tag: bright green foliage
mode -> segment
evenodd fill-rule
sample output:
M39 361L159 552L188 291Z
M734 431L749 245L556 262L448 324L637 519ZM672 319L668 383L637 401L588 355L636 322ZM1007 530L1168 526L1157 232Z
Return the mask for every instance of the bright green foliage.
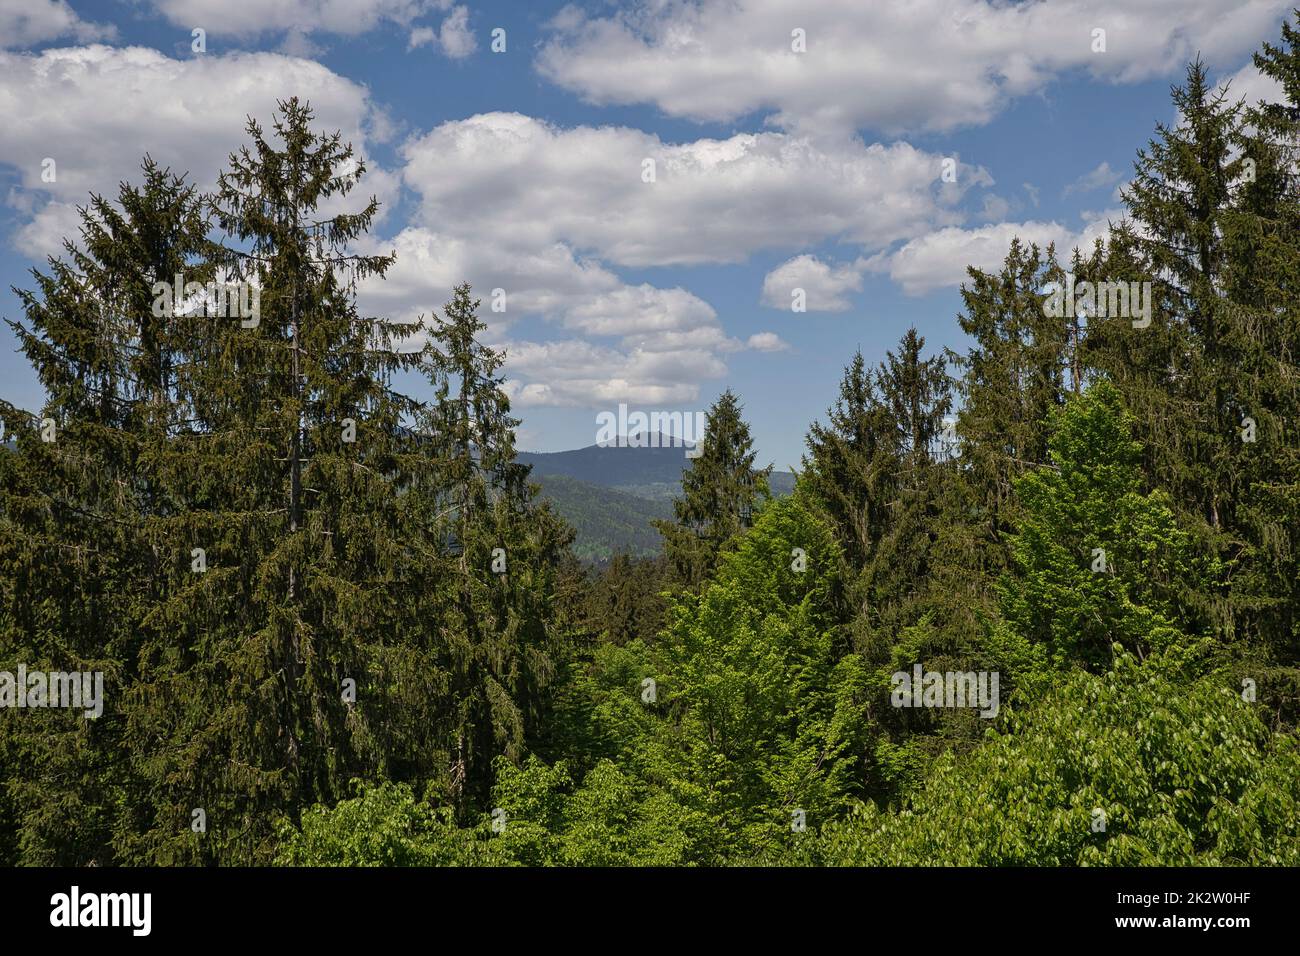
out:
M1021 503L1020 532L1011 538L1015 570L1003 581L1003 610L1010 624L1027 639L1045 645L1058 667L1080 662L1096 667L1106 664L1112 643L1140 653L1186 643L1197 622L1180 600L1205 574L1203 563L1197 561L1189 534L1180 529L1168 498L1161 492L1141 493L1140 447L1131 437L1131 422L1114 387L1101 381L1053 415L1049 465L1018 478L1015 487Z
M434 811L428 804L417 800L409 785L386 783L370 787L354 780L357 796L339 801L331 810L318 807L302 815L300 831L284 822L281 828L282 844L276 858L277 864L296 866L420 866L485 864L492 861L483 844L477 843L468 831L459 830L451 823L449 811Z
M564 762L548 767L535 760L520 768L504 766L493 796L498 808L505 813L503 826L492 849L504 859L526 865L618 866L622 865L661 866L683 865L692 861L694 845L700 842L706 821L662 792L656 792L608 760L601 760L575 787Z
M1076 671L1030 710L1010 714L1004 726L979 750L960 761L948 757L935 768L906 811L886 814L867 804L848 820L825 828L790 861L860 865L1296 865L1300 860L1300 749L1293 738L1271 736L1255 709L1221 672L1197 677L1192 655L1161 655L1141 663L1116 646L1114 666L1102 676Z
M714 582L698 597L684 596L673 609L665 643L665 705L672 716L671 747L663 749L668 790L683 804L707 816L719 848L755 848L790 832L792 812L801 808L808 819L828 819L856 788L864 744L866 667L858 656L848 651L829 610L839 560L831 533L800 495L770 504L753 530L723 560ZM793 570L802 559L805 570Z

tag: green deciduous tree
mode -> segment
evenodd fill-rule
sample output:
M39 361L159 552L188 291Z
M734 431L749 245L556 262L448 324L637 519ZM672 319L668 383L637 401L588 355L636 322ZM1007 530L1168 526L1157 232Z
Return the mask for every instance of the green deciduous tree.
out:
M835 865L1075 866L1080 865L1295 865L1300 856L1300 752L1293 737L1272 737L1253 708L1223 672L1206 672L1194 653L1160 655L1142 663L1116 646L1113 667L1098 676L1077 671L1030 708L1010 714L999 734L962 761L948 756L935 767L904 813L884 813L867 804L846 820L829 825L786 859Z
M1132 423L1115 388L1103 380L1053 415L1049 463L1015 481L1022 509L1018 532L1012 538L1014 573L1003 579L1003 608L1008 621L1027 639L1044 645L1059 666L1080 663L1096 668L1106 665L1113 644L1140 654L1184 644L1206 624L1197 610L1198 596L1214 572L1199 561L1190 535L1180 527L1169 497L1160 491L1143 494L1139 444L1131 438Z

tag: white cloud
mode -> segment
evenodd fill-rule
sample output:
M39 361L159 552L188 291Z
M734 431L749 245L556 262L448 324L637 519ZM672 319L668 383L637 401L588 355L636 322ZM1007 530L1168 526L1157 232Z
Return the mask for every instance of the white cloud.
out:
M433 45L438 42L438 34L432 27L426 26L421 26L412 30L408 40L408 50L414 49L426 45Z
M513 399L521 405L592 405L594 401L677 402L696 399L701 381L725 375L726 366L717 355L744 347L726 335L712 306L684 289L628 284L598 262L576 258L562 242L529 250L485 236L454 235L422 227L408 227L389 242L370 242L371 251L395 251L398 258L384 279L367 279L359 288L362 311L408 321L441 309L453 285L468 280L481 300L480 314L501 346L507 349L506 373L513 381ZM517 320L536 314L566 330L610 342L606 345L583 339L540 342L510 340L508 330ZM494 289L503 289L505 312L492 312Z
M441 24L439 32L440 43L447 56L456 59L467 57L472 53L476 46L474 34L468 27L468 7L458 5Z
M1066 186L1063 195L1068 196L1078 192L1086 192L1111 186L1115 186L1123 177L1122 173L1112 169L1107 161L1103 161L1096 167Z
M713 323L711 319L706 323L691 328L647 333L636 333L623 337L622 342L626 347L639 349L645 352L669 352L687 349L708 349L723 353L734 352L744 349L747 345L727 335L720 325Z
M788 350L790 345L783 341L776 333L768 332L760 332L750 336L746 344L749 349L765 352L774 352Z
M62 253L64 238L77 239L81 222L76 203L51 201L40 207L28 222L19 227L13 238L14 245L22 253L33 259L42 259L49 255ZM29 197L23 197L22 202L26 203Z
M1284 88L1278 81L1260 72L1253 63L1249 63L1222 82L1228 83L1230 96L1234 99L1244 98L1246 106L1254 106L1261 100L1274 103L1283 103L1288 102Z
M610 336L623 335L669 334L697 328L703 324L714 322L716 312L700 299L682 289L661 289L643 284L638 286L622 286L603 295L576 303L566 311L565 324L591 334Z
M604 401L682 401L696 398L702 380L725 374L724 355L741 349L776 350L785 345L769 332L742 342L726 335L712 306L685 289L624 282L612 269L744 261L754 251L840 240L877 250L964 218L957 205L967 190L993 182L985 169L959 165L957 185L940 182L943 157L902 144L868 146L855 138L816 142L776 131L670 144L640 130L621 127L561 128L518 113L487 113L445 123L403 144L403 182L420 198L411 226L396 237L398 261L385 283L366 288L389 312L412 317L456 282L468 279L487 301L493 287L507 290L507 312L484 315L499 335L517 318L531 314L602 344L580 351L575 343L533 342L507 361L507 373L520 377L518 400L529 404ZM861 284L859 266L831 269L813 261L813 307L839 308L839 298ZM533 363L530 357L562 355L582 361ZM654 159L654 182L643 181L645 159Z
M1260 36L1271 35L1293 0L1055 0L1051 3L1008 3L1001 0L911 0L905 3L845 3L841 0L644 0L609 16L592 18L571 7L551 23L556 32L539 53L538 68L548 78L598 104L652 103L671 116L728 123L757 112L772 112L771 121L783 129L807 131L942 129L987 122L1011 98L1039 91L1063 72L1081 68L1102 79L1128 83L1170 73L1199 51L1212 62L1253 51ZM1107 52L1092 52L1092 29L1107 30ZM792 52L791 31L805 30L807 52Z
M949 227L911 241L893 253L873 257L867 265L872 271L885 272L909 295L921 295L938 288L959 286L967 280L967 266L995 272L1005 259L1012 239L1017 238L1045 249L1051 242L1056 244L1058 256L1064 259L1074 247L1089 251L1095 239L1106 235L1108 220L1117 222L1125 216L1122 209L1109 209L1101 212L1083 214L1085 224L1082 229L1072 230L1054 221L1005 222L968 229Z
M81 19L65 0L0 0L0 47L7 48L29 47L56 40L70 39L81 42L112 38L116 32L112 26L89 23Z
M457 5L444 20L437 32L431 26L420 26L411 31L408 43L408 50L427 45L438 48L447 56L454 59L461 59L469 56L476 47L475 36L468 26L469 8Z
M202 27L211 35L257 36L268 33L291 32L304 33L321 32L350 36L367 32L386 22L405 26L421 15L436 10L445 11L451 4L450 0L238 0L153 0L155 8L173 25L185 28Z
M902 143L869 146L852 139L829 145L772 132L671 144L640 130L618 127L562 129L518 113L489 113L443 124L403 146L405 182L422 197L418 220L429 225L455 223L458 234L505 235L522 248L537 249L557 241L615 264L638 267L744 261L755 250L806 246L832 237L875 249L963 219L954 207L966 189L993 182L981 167L959 166L959 185L938 183L943 158ZM655 160L655 182L642 181L645 159Z
M84 204L91 190L115 199L119 181L139 181L139 163L146 149L160 164L188 174L203 189L211 188L230 151L246 142L246 116L255 115L266 127L276 108L276 99L296 95L311 100L318 128L337 129L364 154L371 109L366 89L316 63L273 53L210 54L190 59L173 59L148 48L95 46L47 50L37 54L0 52L0 100L5 103L6 122L0 125L0 157L16 170L23 196L9 205L36 211L31 221L20 227L15 243L30 256L58 250L58 238L69 233L75 204ZM344 203L355 207L374 191L384 198L396 194L397 180L372 165L361 187ZM55 159L56 182L42 181L42 160Z
M863 261L834 266L811 255L800 255L785 262L768 273L763 284L762 303L775 309L791 310L795 290L802 290L807 312L843 312L853 307L847 293L861 291L863 279Z
M369 280L360 287L365 307L408 321L443 304L455 284L468 280L485 303L481 313L490 326L503 328L524 315L541 315L569 329L595 335L627 337L687 330L716 322L716 312L709 305L681 288L661 289L645 284L630 286L598 262L578 258L562 243L553 243L534 249L524 249L514 244L416 226L403 229L393 240L369 243L372 252L396 251L397 260L384 280ZM505 290L505 312L491 312L489 308L493 288Z
M493 287L507 290L507 313L485 316L501 332L517 317L535 315L600 342L600 359L571 374L561 365L544 367L545 389L517 359L508 360L507 371L521 377L520 401L570 403L582 394L640 401L648 395L695 397L702 379L724 373L723 355L745 348L772 351L786 346L771 332L741 342L726 335L712 307L685 289L624 282L612 269L742 262L755 252L839 241L873 252L965 219L958 206L967 191L993 182L980 166L958 165L957 183L942 183L943 155L927 153L904 143L868 145L855 138L817 139L771 131L671 144L640 130L621 127L558 127L519 113L489 113L447 122L403 144L403 182L420 198L412 224L397 237L398 263L374 296L388 299L387 312L413 316L456 281L469 280L485 298ZM764 302L788 309L790 285L804 286L810 310L843 311L862 284L863 262L832 266L805 254L775 269L764 284ZM654 160L653 182L643 180L646 159Z
M499 344L507 356L506 367L515 378L507 382L513 403L521 407L544 405L599 407L621 402L661 407L693 402L698 398L700 381L725 376L726 366L703 349L668 352L622 351L579 340L552 342L506 341Z

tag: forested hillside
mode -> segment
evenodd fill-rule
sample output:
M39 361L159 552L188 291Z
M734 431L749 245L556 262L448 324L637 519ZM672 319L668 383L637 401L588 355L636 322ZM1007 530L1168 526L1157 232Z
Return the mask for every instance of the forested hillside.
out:
M661 536L654 530L654 522L672 514L671 502L682 493L681 476L692 463L682 448L672 448L667 438L654 444L604 448L595 446L555 453L518 453L519 462L530 466L532 478L540 485L541 495L575 530L574 553L583 560L604 566L616 553L636 557L653 557L660 552ZM796 478L789 472L773 472L769 476L769 489L775 497L793 492Z
M377 204L342 213L366 166L297 99L249 136L211 193L146 158L139 181L89 203L63 257L34 272L12 326L49 396L43 409L0 408L14 452L0 455L0 671L102 671L104 714L0 708L0 863L94 865L1300 865L1300 23L1255 57L1290 102L1248 103L1210 85L1198 60L1172 96L1178 119L1138 148L1122 220L1095 247L1069 250L1012 241L999 271L969 270L959 322L969 345L945 348L911 330L878 362L844 354L837 400L809 429L794 493L776 497L755 452L742 396L728 389L709 410L704 442L657 526L663 555L586 568L573 551L573 529L537 495L519 455L500 353L485 345L478 299L462 284L414 327L358 311L356 282L385 273L393 258L361 253ZM262 306L257 324L154 306L153 283L175 275L257 284ZM416 375L423 398L393 388Z
M668 518L672 507L667 503L560 475L539 476L534 472L532 476L539 486L539 493L574 530L573 553L582 560L603 565L619 554L635 557L652 557L659 552L660 538L653 525L654 521Z

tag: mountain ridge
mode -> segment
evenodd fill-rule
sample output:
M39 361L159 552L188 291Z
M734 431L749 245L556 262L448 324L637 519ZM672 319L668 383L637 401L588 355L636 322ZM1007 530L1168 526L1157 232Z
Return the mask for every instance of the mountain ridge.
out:
M597 444L559 452L517 452L517 461L532 466L532 477L541 488L541 496L551 501L557 512L576 528L575 553L584 560L602 563L618 553L647 557L659 553L661 540L651 521L672 518L671 501L681 494L681 473L692 465L686 452L692 447L661 433L631 437L649 442L633 445L625 435L618 443ZM794 490L794 474L774 471L768 480L773 494L780 497Z

